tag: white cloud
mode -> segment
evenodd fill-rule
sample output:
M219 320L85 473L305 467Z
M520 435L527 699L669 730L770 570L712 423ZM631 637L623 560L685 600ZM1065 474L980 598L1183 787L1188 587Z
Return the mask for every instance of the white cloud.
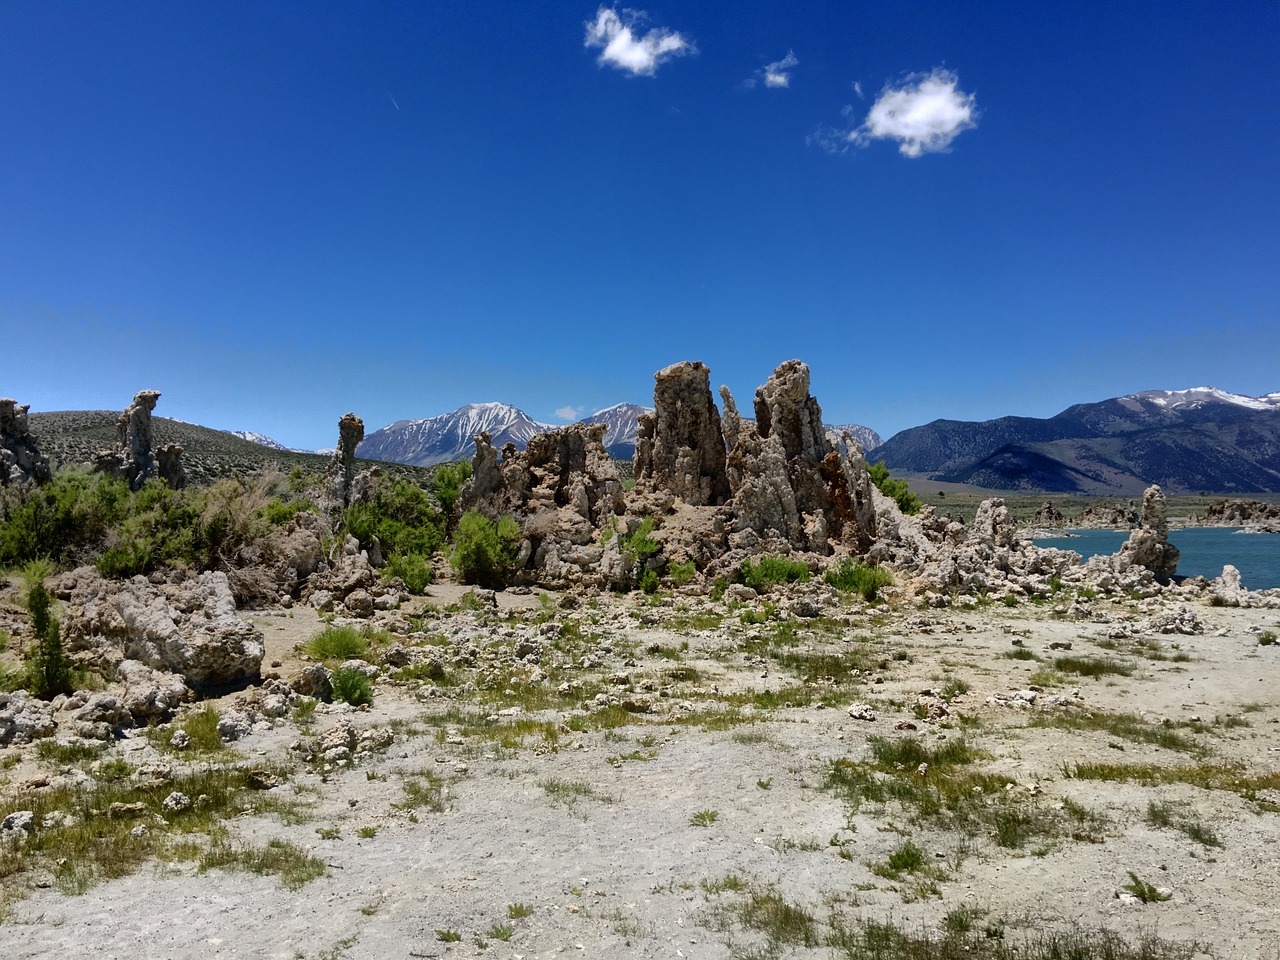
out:
M766 65L758 71L760 80L767 88L785 88L790 86L790 72L799 62L793 51L789 50L785 57L778 61ZM753 78L745 82L747 87L754 87L757 81Z
M958 77L952 72L937 68L930 73L910 75L898 88L886 84L861 126L848 133L848 141L862 147L874 139L896 140L903 155L916 158L925 153L944 152L959 133L976 126L978 114L975 97L958 89Z
M601 48L597 62L602 65L607 64L635 75L653 76L660 64L674 57L697 52L692 42L680 33L659 27L651 29L642 35L638 32L647 15L642 11L624 9L620 12L614 8L600 6L594 20L587 21L584 44L588 48Z
M580 419L583 413L584 408L567 405L554 411L555 416L560 419L567 421L576 421Z

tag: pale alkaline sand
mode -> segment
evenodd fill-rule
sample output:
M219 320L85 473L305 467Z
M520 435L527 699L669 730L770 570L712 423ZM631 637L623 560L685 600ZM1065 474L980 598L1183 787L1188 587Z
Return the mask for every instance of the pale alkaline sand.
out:
M413 687L377 684L371 710L320 709L316 731L348 715L361 727L403 722L391 749L326 773L300 762L283 790L311 804L307 822L287 827L275 818L240 819L233 828L245 840L290 839L324 859L328 873L294 892L272 877L163 864L68 897L52 887L30 890L1 930L6 960L22 958L619 957L724 958L768 946L739 910L752 895L771 891L812 914L819 936L835 918L871 918L937 933L946 914L966 905L987 911L981 923L1004 924L1005 936L1073 927L1200 942L1220 957L1280 957L1280 793L1068 778L1063 771L1085 762L1175 767L1236 764L1253 776L1280 773L1280 646L1259 646L1255 631L1280 626L1277 611L1197 607L1204 634L1118 640L1119 650L1098 646L1127 617L1132 627L1145 616L1136 603L1095 601L1090 619L1067 619L1047 605L871 614L859 604L835 612L849 621L833 633L796 621L795 651L876 651L880 661L860 687L840 691L837 705L757 709L753 721L712 730L679 721L681 700L698 712L731 693L800 683L786 668L738 651L742 639L774 628L742 626L734 613L710 630L671 629L677 607L643 608L636 599L604 597L597 612L582 607L556 617L600 618L600 678L622 673L672 688L651 713L615 729L576 732L564 727L553 749L537 734L507 752L486 735L457 736L458 725L430 720L460 700L420 697ZM896 803L850 806L822 785L833 760L868 758L868 737L919 737L931 747L962 736L989 755L976 768L1011 778L1012 809L1059 818L1057 834L1001 848L988 824L970 832L942 829ZM1108 733L1029 726L1033 720L1102 712L1135 714L1153 731L1165 720L1206 752L1194 754ZM1054 643L1071 643L1071 656L1113 657L1135 665L1133 676L1068 677L1021 708L1009 700L1057 655ZM319 628L314 612L301 610L258 617L283 674L296 667L294 645ZM426 770L448 782L443 812L404 809L404 776ZM287 760L300 731L290 720L235 745L240 755ZM923 850L936 890L917 875L891 880L872 871L909 839ZM521 628L465 611L432 623L509 646ZM1149 804L1167 804L1175 823L1198 823L1212 831L1220 847L1147 821ZM922 691L954 689L968 684L937 720L919 719ZM1130 871L1169 894L1168 901L1144 904L1121 894ZM7 775L6 792L43 770L29 752ZM829 947L781 944L775 956L837 957ZM135 764L155 753L143 738L112 747ZM870 705L876 720L853 720L846 708L856 700ZM500 609L536 606L535 598L500 595ZM1007 659L1016 642L1047 662ZM676 667L698 671L692 683L670 680ZM689 644L679 660L649 651ZM458 590L440 586L431 600L448 604ZM527 905L529 916L509 919L511 904ZM446 944L436 931L456 931L462 939Z

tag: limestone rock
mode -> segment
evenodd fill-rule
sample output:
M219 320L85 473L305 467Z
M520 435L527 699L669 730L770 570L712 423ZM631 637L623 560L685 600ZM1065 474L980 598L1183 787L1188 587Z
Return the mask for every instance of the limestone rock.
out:
M95 470L107 473L128 483L132 490L138 490L153 476L161 476L171 488L177 489L186 483L185 471L181 464L182 448L174 443L166 447L160 460L153 451L153 412L161 393L154 390L143 390L138 392L117 421L117 441L114 448L100 451L94 455Z
M30 696L25 690L11 692L0 692L0 746L29 743L34 740L51 736L56 732L57 727L52 706L48 703Z
M64 636L69 650L87 651L114 670L122 660L135 660L153 669L179 674L196 692L258 678L263 652L262 631L236 615L235 603L225 573L207 572L175 584L154 584L140 575L120 584L80 571L63 619Z
M352 488L356 478L355 453L357 447L364 437L364 424L362 419L350 412L339 419L339 440L323 479L323 498L326 508L331 512L339 511L350 505L352 498Z
M726 437L729 441L727 468L738 532L751 531L764 541L777 538L793 549L829 554L833 542L859 553L871 546L875 531L875 512L870 480L861 448L847 433L843 443L823 432L819 402L809 394L810 374L807 365L796 359L780 364L755 395L755 424L742 419L727 387L721 387ZM737 538L739 546L756 547L753 538Z
M2 398L0 402L0 487L31 481L38 483L47 482L51 476L48 459L40 453L29 430L28 405L19 405L13 398Z
M193 699L193 695L180 676L167 672L155 670L136 660L124 660L117 669L117 674L125 685L123 708L135 718L148 719L168 716L181 704Z
M1168 525L1165 499L1159 485L1153 485L1144 492L1142 503L1142 518L1140 528L1134 531L1127 542L1122 546L1120 553L1128 558L1132 563L1149 569L1160 583L1167 583L1175 573L1180 555L1178 549L1168 542Z
M667 367L655 373L654 412L639 415L635 462L636 487L640 490L663 490L690 504L713 505L724 503L730 495L726 466L725 440L719 413L715 406L709 384L709 370L703 363L685 361Z
M505 444L500 463L488 433L477 434L472 475L460 498L463 509L475 509L494 519L506 514L516 518L523 540L517 562L522 578L557 584L584 580L600 581L603 550L598 546L598 531L624 510L624 491L617 469L603 448L605 424L576 424L533 437L523 452Z
M1038 509L1032 520L1032 526L1039 529L1063 529L1066 524L1065 518L1061 512L1051 501L1046 500Z

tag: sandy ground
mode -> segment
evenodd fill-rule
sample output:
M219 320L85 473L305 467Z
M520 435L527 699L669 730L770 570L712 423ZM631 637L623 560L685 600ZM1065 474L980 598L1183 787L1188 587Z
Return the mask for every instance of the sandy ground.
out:
M878 612L850 602L823 621L795 621L789 650L875 657L876 667L840 686L810 685L825 702L796 707L741 707L749 722L705 726L686 719L736 694L800 684L777 660L742 653L743 641L772 635L777 625L744 626L732 610L710 630L677 625L704 607L726 612L725 604L677 596L654 608L625 597L554 612L553 622L591 624L597 665L559 668L554 678L625 676L637 693L651 680L654 708L613 729L570 729L587 708L538 714L559 729L554 744L533 733L515 750L439 717L476 699L466 687L443 688L434 698L418 684L377 683L371 709L321 706L310 734L349 718L362 728L398 722L395 744L346 768L302 763L288 747L302 735L293 720L281 719L234 745L238 758L290 762L295 772L284 786L308 803L307 822L287 826L275 817L241 817L231 827L246 841L288 838L327 863L325 875L292 892L273 877L160 863L70 897L34 878L1 928L6 958L406 957L732 957L766 941L737 910L753 892L772 892L809 911L822 931L841 918L886 920L936 934L948 912L971 905L1010 937L1068 926L1197 942L1215 957L1278 958L1280 949L1280 793L1079 779L1065 775L1074 764L1235 765L1253 777L1280 773L1280 645L1259 646L1256 631L1280 627L1278 611L1195 607L1205 629L1192 637L1143 633L1139 603L1095 601L1089 616L1069 619L1045 605ZM978 768L1008 778L1017 809L1061 813L1065 804L1092 816L1088 823L1011 848L997 845L989 827L942 827L894 801L851 806L822 785L834 760L867 760L870 737L917 737L932 747L961 737L986 753ZM451 649L501 647L536 633L537 596L500 594L497 612L428 613L428 628L448 635ZM1109 732L1032 726L1036 718L1134 714L1152 731L1166 722L1200 750L1171 749ZM287 677L301 662L296 646L323 626L312 611L254 613L268 640L267 663ZM1063 676L1025 707L1009 699L1064 651L1049 644L1071 644L1070 656L1118 659L1135 667L1132 676ZM405 778L427 771L446 785L441 812L403 808ZM908 840L923 849L932 885L919 873L892 879L872 871ZM0 778L0 794L10 795L51 766L25 747ZM1212 829L1217 847L1148 820L1152 802ZM477 714L485 731L529 718L517 708L504 713L501 693ZM1130 871L1170 894L1168 901L1144 903L1122 894ZM134 764L159 755L139 732L110 747ZM829 947L777 944L776 956L838 957ZM442 608L462 595L458 588L437 587L426 601ZM854 719L847 708L855 701L869 705L876 719ZM1021 648L1044 662L1003 656ZM528 916L509 917L513 903L528 907ZM1125 622L1132 637L1108 639ZM920 716L941 701L946 715ZM558 662L549 644L542 666Z

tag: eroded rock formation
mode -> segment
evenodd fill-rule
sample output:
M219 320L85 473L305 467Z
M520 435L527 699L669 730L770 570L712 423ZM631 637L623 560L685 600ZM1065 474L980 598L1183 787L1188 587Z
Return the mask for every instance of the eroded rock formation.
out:
M726 467L726 450L720 415L713 401L709 383L709 370L703 363L685 361L669 366L655 373L654 412L639 415L635 465L636 487L642 491L664 491L694 506L723 504L730 496Z
M207 572L176 583L154 583L140 575L123 582L104 579L91 568L79 568L69 578L73 581L62 624L67 650L84 654L109 675L117 673L123 661L134 660L152 669L179 675L192 690L201 691L257 679L264 651L262 631L236 615L236 605L225 573Z
M809 394L810 376L808 366L796 359L782 363L756 392L754 424L742 418L727 387L721 387L726 438L729 446L727 469L738 534L755 534L735 538L736 544L750 549L761 539L779 539L793 549L829 554L833 543L855 552L865 552L875 537L875 515L870 482L861 448L851 436L843 437L848 456L842 456L840 439L824 434L818 401Z
M28 416L29 405L20 405L12 398L2 398L0 402L0 486L29 482L46 483L51 477L48 459L40 453L30 432Z
M516 451L512 443L503 447L501 462L488 433L477 435L472 476L460 499L464 509L476 509L492 518L511 514L521 527L522 545L518 562L521 568L540 571L541 580L563 583L575 578L595 579L602 574L601 563L606 550L598 543L599 531L625 512L624 491L616 467L603 448L605 424L576 424L533 437L524 451Z
M159 476L173 489L181 488L186 482L185 470L181 463L182 447L176 444L167 445L158 458L153 451L153 412L161 393L154 390L141 390L117 420L117 441L114 449L98 451L94 457L94 468L127 482L132 490L139 490L152 476Z
M1159 486L1153 485L1144 491L1142 502L1141 526L1133 532L1120 551L1121 555L1135 564L1150 570L1159 582L1165 583L1175 574L1180 555L1178 549L1168 542L1168 524L1165 498Z
M1038 509L1032 520L1031 525L1039 529L1063 529L1066 524L1065 517L1051 501L1046 500Z
M355 453L357 447L364 437L364 421L351 411L339 419L339 440L323 479L323 498L326 509L329 513L339 512L350 505L356 480Z

